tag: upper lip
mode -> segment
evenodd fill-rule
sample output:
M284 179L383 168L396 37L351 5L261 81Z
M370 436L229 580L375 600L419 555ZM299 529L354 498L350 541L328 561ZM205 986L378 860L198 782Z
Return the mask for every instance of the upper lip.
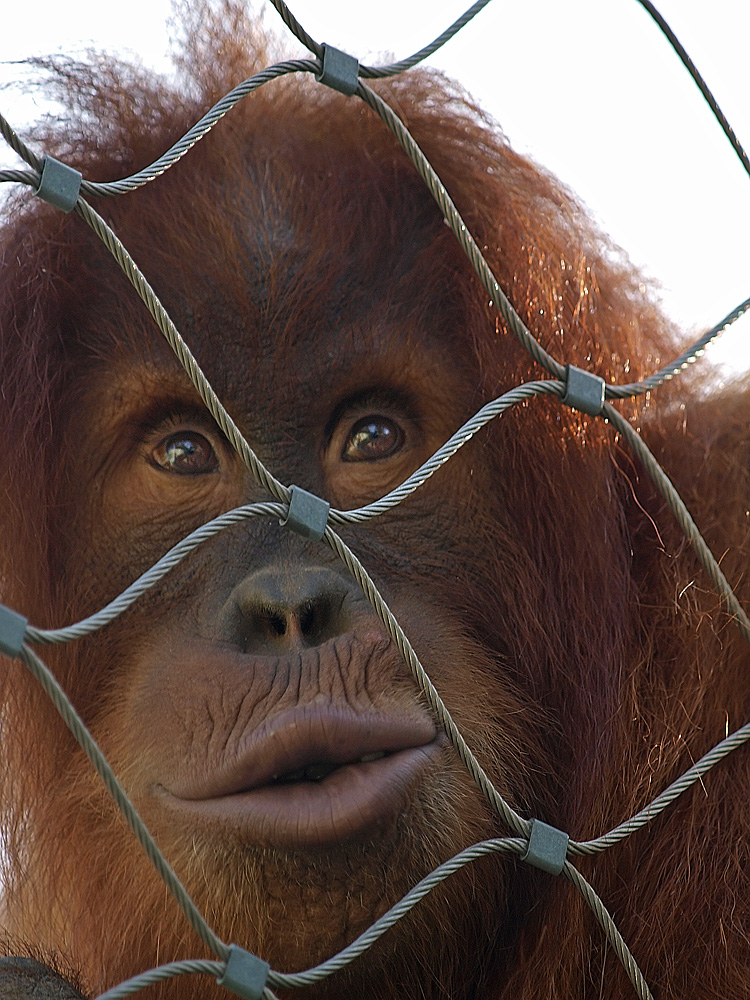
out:
M358 713L331 706L326 707L310 706L285 711L260 725L242 744L234 759L199 779L191 778L183 788L172 787L172 793L183 799L202 800L234 795L258 789L286 775L293 779L311 765L329 765L340 766L358 762L372 754L389 754L430 744L436 738L436 729L432 720L423 713L412 715L385 715L373 713Z

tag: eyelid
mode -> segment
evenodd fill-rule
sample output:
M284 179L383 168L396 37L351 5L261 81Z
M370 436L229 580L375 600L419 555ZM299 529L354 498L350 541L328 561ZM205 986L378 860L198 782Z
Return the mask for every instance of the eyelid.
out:
M155 459L155 453L173 434L198 435L204 438L214 457L216 468L208 471L227 470L235 455L234 450L205 407L191 400L187 402L170 398L157 401L148 411L135 418L132 423L133 445L142 456L155 468L171 474L176 472Z
M235 450L205 407L192 401L184 405L172 399L153 407L138 419L134 420L132 425L133 444L138 448L153 448L162 440L171 434L180 432L200 434L206 438L221 462L231 462L236 456Z
M420 429L421 423L418 408L412 395L408 390L389 386L372 386L359 392L351 394L336 405L327 422L324 431L324 440L329 447L335 433L342 423L349 422L351 427L357 421L371 415L380 416L392 420L400 425L405 433L412 428Z
M223 436L211 417L207 410L192 406L179 406L172 401L168 404L152 407L138 422L138 427L144 438L159 434L167 434L171 430L175 431L193 429L198 433Z

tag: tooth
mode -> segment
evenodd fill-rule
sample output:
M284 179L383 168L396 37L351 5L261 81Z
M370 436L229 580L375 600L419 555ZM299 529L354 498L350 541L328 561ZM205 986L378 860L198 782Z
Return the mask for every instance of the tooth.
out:
M279 783L290 783L303 780L305 774L304 769L300 769L293 772L287 772L277 776L273 780Z
M308 780L315 781L320 781L329 775L332 771L336 769L336 766L329 763L320 763L309 765L306 769L305 767L304 775Z
M317 762L296 770L273 775L271 781L275 783L293 783L305 781L316 782L321 782L340 766L330 762ZM376 751L362 756L356 763L366 763L376 761L386 756L386 751Z

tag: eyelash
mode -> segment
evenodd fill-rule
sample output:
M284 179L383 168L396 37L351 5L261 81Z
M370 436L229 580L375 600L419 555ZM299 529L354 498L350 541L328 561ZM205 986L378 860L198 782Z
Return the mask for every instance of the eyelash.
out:
M168 435L170 431L176 431L182 429L183 425L195 423L205 424L205 416L201 416L196 412L174 407L165 408L159 407L148 414L139 422L138 427L141 437L145 441L157 435Z
M419 427L419 420L413 400L409 394L397 389L382 387L373 387L365 390L342 401L334 410L325 427L324 438L329 446L337 428L349 420L352 427L359 420L369 415L379 415L403 426L410 425Z
M220 447L223 437L216 427L212 427L206 411L191 404L181 407L171 404L154 406L137 424L134 430L138 445L148 462L161 470L170 471L154 458L154 453L170 437L181 432L199 435L204 438L212 450L217 466L221 463L221 452Z

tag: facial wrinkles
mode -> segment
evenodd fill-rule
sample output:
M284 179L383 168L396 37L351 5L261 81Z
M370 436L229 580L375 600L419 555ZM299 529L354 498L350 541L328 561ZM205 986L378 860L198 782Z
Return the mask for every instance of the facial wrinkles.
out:
M338 636L321 646L277 655L244 655L226 646L215 652L212 642L194 642L182 655L172 646L164 651L158 643L143 657L136 682L124 696L131 706L131 715L136 727L145 701L149 700L155 685L162 689L164 698L159 711L174 722L182 735L179 748L171 751L174 761L232 756L252 732L287 710L335 706L340 710L362 715L378 714L386 703L400 702L399 687L408 696L404 706L413 704L413 685L405 676L397 651L386 640L365 644L352 632Z

